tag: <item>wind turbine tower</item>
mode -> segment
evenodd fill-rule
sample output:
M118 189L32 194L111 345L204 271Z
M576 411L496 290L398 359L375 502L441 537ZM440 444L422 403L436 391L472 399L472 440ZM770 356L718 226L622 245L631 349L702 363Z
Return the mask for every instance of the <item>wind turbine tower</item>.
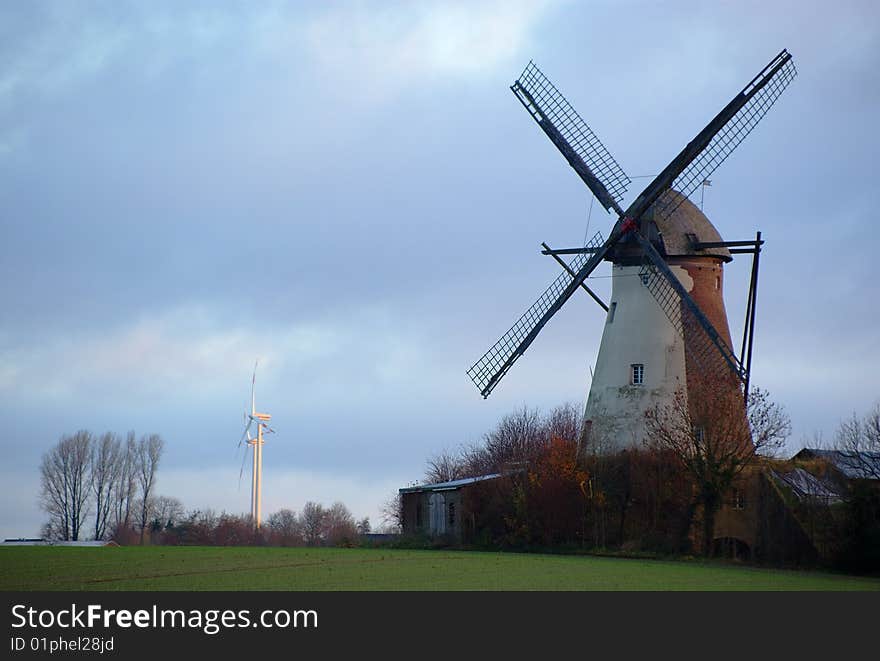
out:
M256 530L261 527L261 497L262 475L262 450L264 433L275 433L267 424L271 418L270 414L257 412L255 405L255 379L257 364L255 364L252 380L251 407L250 413L245 413L246 425L239 446L246 440L248 445L252 447L252 474L251 497L251 519ZM255 438L250 437L250 429L255 422L257 426L257 434Z

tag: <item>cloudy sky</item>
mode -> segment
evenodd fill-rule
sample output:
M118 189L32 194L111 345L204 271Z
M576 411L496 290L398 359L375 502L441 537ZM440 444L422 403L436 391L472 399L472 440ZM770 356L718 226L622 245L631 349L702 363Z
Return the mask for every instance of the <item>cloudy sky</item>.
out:
M39 458L62 434L81 429L161 433L167 442L157 492L180 498L187 507L246 512L248 483L239 484L238 438L256 358L258 408L272 413L277 432L264 448L265 510L338 500L378 524L380 505L399 487L421 478L428 455L475 440L503 414L525 404L545 409L564 402L584 403L604 317L586 295L573 298L486 401L464 373L558 273L539 245L570 246L613 224L584 187L507 88L532 58L559 86L631 176L653 175L783 47L793 52L800 76L706 188L705 211L727 240L764 235L753 379L787 407L793 419L792 451L818 432L830 436L840 420L878 400L878 253L877 118L880 114L880 11L873 2L729 2L504 2L158 3L5 3L0 12L0 410L4 427L0 473L0 536L35 535L42 520L37 501ZM728 268L726 295L734 336L740 332L749 265L742 257ZM608 293L607 268L592 283ZM629 200L649 181L635 178Z

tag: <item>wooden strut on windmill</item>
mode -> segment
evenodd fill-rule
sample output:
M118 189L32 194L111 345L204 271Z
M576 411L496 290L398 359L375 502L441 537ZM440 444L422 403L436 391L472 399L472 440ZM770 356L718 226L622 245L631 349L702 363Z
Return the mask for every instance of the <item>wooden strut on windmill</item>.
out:
M728 382L746 398L749 386L761 235L746 241L725 241L701 211L689 199L756 125L797 74L791 55L784 49L741 90L624 210L621 205L630 179L580 116L532 61L510 89L606 210L614 212L618 218L607 240L598 233L581 248L554 250L543 243L543 253L554 257L564 270L514 325L467 372L485 399L549 321L579 288L585 289L606 311L606 322L585 414L593 431L602 426L602 419L628 419L631 428L616 434L618 447L641 442L645 410L702 379ZM743 335L739 355L733 349L723 298L723 265L741 252L754 254ZM612 262L612 298L607 306L584 282L604 259ZM574 255L567 264L559 255Z

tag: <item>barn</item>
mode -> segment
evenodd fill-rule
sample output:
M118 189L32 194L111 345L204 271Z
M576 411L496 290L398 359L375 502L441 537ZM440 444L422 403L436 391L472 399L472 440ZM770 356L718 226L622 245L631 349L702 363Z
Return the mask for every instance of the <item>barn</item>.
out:
M477 484L501 478L501 473L485 475L438 483L419 485L399 489L402 513L402 525L404 534L422 534L434 538L444 538L452 542L461 542L463 538L464 501L467 490Z

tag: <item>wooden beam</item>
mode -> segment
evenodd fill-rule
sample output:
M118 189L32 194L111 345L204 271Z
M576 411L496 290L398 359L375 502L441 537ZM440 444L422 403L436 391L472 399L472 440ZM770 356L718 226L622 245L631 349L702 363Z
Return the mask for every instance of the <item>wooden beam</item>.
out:
M562 259L557 256L559 252L551 250L546 243L542 243L544 250L542 254L550 254L574 279L576 275L566 263ZM608 313L609 307L582 281L581 286L593 299L599 305ZM597 252L593 249L580 249L581 252ZM564 255L569 253L560 253Z

